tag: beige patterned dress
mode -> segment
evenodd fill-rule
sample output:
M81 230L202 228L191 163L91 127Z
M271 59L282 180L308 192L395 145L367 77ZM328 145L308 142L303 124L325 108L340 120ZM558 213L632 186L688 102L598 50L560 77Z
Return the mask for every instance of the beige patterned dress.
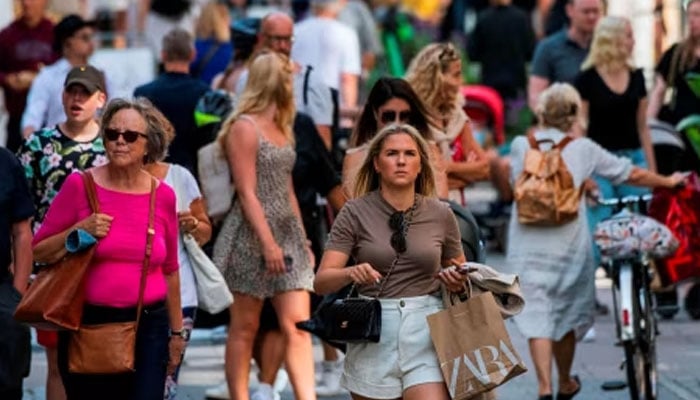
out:
M306 251L306 240L300 220L294 213L289 199L288 186L296 155L292 145L278 146L268 141L256 127L258 138L258 148L256 164L257 194L274 237L286 256L292 258L292 267L286 274L272 276L267 274L261 244L252 226L243 213L239 201L234 200L233 205L225 219L214 246L213 261L221 271L231 291L245 294L258 298L268 298L278 293L297 289L312 290L314 273ZM255 125L253 119L242 117L250 121Z

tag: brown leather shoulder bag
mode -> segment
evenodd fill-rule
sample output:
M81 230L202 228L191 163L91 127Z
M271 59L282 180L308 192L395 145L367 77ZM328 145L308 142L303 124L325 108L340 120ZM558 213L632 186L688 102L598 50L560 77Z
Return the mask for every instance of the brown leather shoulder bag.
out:
M41 269L23 297L15 312L14 317L17 321L22 322L39 329L52 331L61 330L78 330L82 316L84 299L84 276L93 256L96 246L94 245L85 250L75 253L70 253L57 262ZM89 203L93 213L100 212L95 192L94 180L89 170L81 173Z

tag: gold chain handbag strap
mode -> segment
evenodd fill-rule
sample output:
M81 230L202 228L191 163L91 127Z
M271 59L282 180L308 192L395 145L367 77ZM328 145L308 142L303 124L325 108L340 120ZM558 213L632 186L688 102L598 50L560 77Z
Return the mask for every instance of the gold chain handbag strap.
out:
M377 300L383 291L390 276L394 270L398 262L400 257L400 253L396 251L395 257L392 262L386 275L381 281L381 283L378 293L373 297ZM405 220L406 228L404 232L402 232L404 236L407 236L408 230L410 226L414 213L418 203L418 195L415 195L413 204L410 209L406 212L407 216ZM354 282L345 298L347 299L351 297L352 293L356 291L358 286Z

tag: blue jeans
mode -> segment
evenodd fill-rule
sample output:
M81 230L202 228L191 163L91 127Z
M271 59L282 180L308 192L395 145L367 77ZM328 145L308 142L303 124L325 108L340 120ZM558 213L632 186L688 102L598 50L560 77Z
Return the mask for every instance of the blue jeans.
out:
M89 374L73 374L68 371L68 344L70 332L59 332L58 353L59 369L69 400L97 399L102 400L163 400L166 372L169 355L169 323L167 310L163 302L153 305L144 307L137 332L135 367L135 372L123 374L95 375ZM135 308L123 309L86 305L83 317L83 324L93 324L134 320L136 312Z
M598 186L600 196L605 199L617 197L632 196L638 196L650 193L648 188L627 185L623 184L615 186L608 180L598 176L594 176L594 180ZM587 210L587 217L589 226L589 230L592 236L598 223L610 217L613 211L612 207L608 206L591 205L589 204ZM629 150L620 150L610 152L619 157L625 157L631 160L633 165L642 168L647 168L647 163L642 149L631 149ZM593 250L595 265L600 265L601 261L600 253L598 248L593 242Z

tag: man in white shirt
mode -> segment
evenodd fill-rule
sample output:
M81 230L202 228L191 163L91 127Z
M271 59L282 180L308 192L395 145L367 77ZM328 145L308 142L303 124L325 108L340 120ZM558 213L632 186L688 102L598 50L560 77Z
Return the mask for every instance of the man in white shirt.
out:
M26 107L22 117L21 127L23 136L27 137L32 133L44 127L51 127L65 120L65 114L62 102L63 84L69 71L74 67L90 64L88 60L95 50L94 41L95 28L93 22L84 20L78 15L68 15L57 24L54 29L54 50L61 54L62 58L41 70L33 82L28 94ZM107 79L107 92L111 94L111 85Z
M294 29L295 33L295 39L292 49L291 58L304 65L310 65L318 72L322 81L332 89L337 90L339 94L339 105L341 110L356 109L358 98L358 82L362 71L361 66L359 40L356 31L335 19L345 4L345 0L311 0L313 16L297 24Z
M332 136L332 129L334 113L332 95L329 87L321 79L319 72L314 68L308 65L302 65L292 58L294 73L293 87L297 112L305 113L313 119L317 129L327 149L331 150ZM292 45L295 39L294 32L294 22L288 15L282 12L273 12L266 15L261 21L256 45L256 49L267 48L290 57ZM248 78L247 68L238 79L235 90L236 97L240 98Z

